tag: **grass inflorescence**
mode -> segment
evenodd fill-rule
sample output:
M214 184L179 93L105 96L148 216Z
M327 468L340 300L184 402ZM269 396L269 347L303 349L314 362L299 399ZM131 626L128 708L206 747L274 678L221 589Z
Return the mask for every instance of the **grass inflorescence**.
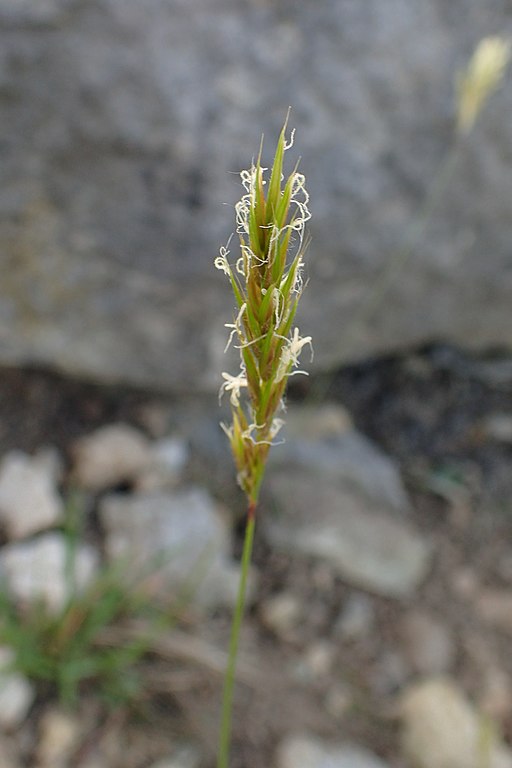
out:
M284 153L292 146L293 136L286 142L286 123L280 135L268 183L261 162L261 148L257 161L240 175L245 193L235 207L238 237L240 241L240 256L234 265L230 264L228 247L222 248L214 264L229 277L236 303L236 313L232 323L225 324L231 330L228 345L236 339L242 364L237 376L224 372L221 393L229 391L232 416L232 425L222 425L230 441L238 473L238 481L250 503L256 504L269 450L283 424L279 414L283 407L283 398L288 377L296 372L302 348L311 344L311 336L302 337L294 323L297 307L303 288L303 259L306 245L305 226L310 216L304 176L295 168L287 178L283 178Z
M254 538L255 512L269 451L284 423L280 415L284 409L284 396L288 378L299 371L299 359L304 346L311 346L311 336L301 336L295 320L298 303L304 287L303 277L304 255L307 244L305 226L310 217L305 179L296 166L287 178L283 174L284 154L293 145L293 132L287 142L286 121L279 138L270 174L265 178L266 169L261 164L262 147L255 163L240 174L245 193L235 207L240 256L233 265L229 260L229 246L221 248L214 265L229 278L236 303L234 322L225 324L230 330L227 348L234 341L240 352L240 371L235 375L224 372L221 393L230 392L232 423L222 425L229 439L237 470L237 479L248 499L248 512L242 559L240 584L233 620L223 698L218 768L228 768L236 661L241 624L244 612L246 585Z

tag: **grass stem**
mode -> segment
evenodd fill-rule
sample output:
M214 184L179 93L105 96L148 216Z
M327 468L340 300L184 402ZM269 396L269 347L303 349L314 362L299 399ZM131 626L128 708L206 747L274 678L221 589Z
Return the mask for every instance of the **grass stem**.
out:
M218 753L217 768L228 768L232 725L233 701L236 667L240 633L245 607L248 573L251 560L254 536L256 503L251 500L248 509L242 557L240 581L235 611L232 624L228 660L224 682L219 749Z

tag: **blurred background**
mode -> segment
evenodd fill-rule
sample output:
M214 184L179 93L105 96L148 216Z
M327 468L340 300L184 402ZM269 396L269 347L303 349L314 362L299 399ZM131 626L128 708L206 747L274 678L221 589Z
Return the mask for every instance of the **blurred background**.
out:
M385 768L512 766L512 669L509 650L512 627L511 477L512 439L512 125L509 75L464 136L457 132L457 80L483 36L512 34L512 6L505 0L140 0L0 0L0 450L0 556L5 684L0 683L0 766L110 768L207 768L214 764L222 674L243 529L243 501L236 488L217 401L221 370L232 370L224 351L233 303L227 284L212 262L235 228L233 205L241 194L239 171L250 166L264 134L263 164L268 166L289 105L296 143L286 157L306 175L312 218L299 326L315 343L309 378L296 378L289 397L287 443L273 453L256 545L251 605L243 640L232 768ZM485 763L455 737L467 727L484 750Z
M215 389L224 345L223 324L229 304L227 286L212 269L212 259L234 229L232 205L241 194L237 174L257 153L262 133L267 137L265 154L269 159L289 104L292 108L291 125L297 129L297 152L311 195L310 285L302 306L304 322L315 339L316 368L439 339L475 346L510 343L509 301L512 180L509 173L511 90L506 87L490 105L467 142L440 211L373 316L363 323L348 355L342 332L359 308L369 284L377 280L393 253L404 246L404 237L454 139L456 113L455 78L482 36L510 31L510 12L503 0L411 3L401 0L382 2L200 2L113 0L98 2L7 0L1 4L2 142L2 325L0 353L5 362L36 362L100 380L130 381L173 390Z

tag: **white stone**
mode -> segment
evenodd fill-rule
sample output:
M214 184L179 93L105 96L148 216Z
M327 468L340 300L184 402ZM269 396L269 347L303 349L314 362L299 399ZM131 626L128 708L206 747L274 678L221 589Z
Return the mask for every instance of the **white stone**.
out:
M488 768L512 768L512 754L504 745L496 734L495 728L474 709L455 683L448 679L439 678L415 684L404 694L401 704L401 713L403 721L402 743L404 753L412 768L480 768L483 764Z
M291 636L300 619L302 611L302 605L300 599L295 595L289 592L281 592L265 600L262 604L260 609L260 613L263 624L281 638L285 639Z
M48 533L30 541L10 544L0 550L0 573L5 579L9 593L17 600L31 602L42 598L51 611L58 612L64 605L73 589L81 591L89 584L97 569L98 563L98 554L91 546L79 545L74 552L75 564L73 578L74 584L68 583L66 575L67 546L65 537L59 533Z
M0 646L0 727L7 730L15 728L24 721L35 698L35 692L31 685L26 678L15 672L9 671L14 659L14 652L9 648Z
M299 734L287 737L278 747L276 758L276 768L386 768L386 764L382 760L363 748L346 744L330 745L312 736Z
M0 467L0 519L10 539L19 539L61 523L63 512L63 505L55 487L54 469L41 459L33 458L19 451L12 451L5 456Z
M80 721L75 717L57 709L48 709L40 720L40 736L37 751L37 756L40 768L65 768L73 752L77 747L81 733Z
M107 426L100 429L76 442L73 448L74 465L72 474L75 482L85 489L93 491L99 491L114 487L123 482L132 482L151 465L152 457L150 442L141 432L125 424L120 423Z

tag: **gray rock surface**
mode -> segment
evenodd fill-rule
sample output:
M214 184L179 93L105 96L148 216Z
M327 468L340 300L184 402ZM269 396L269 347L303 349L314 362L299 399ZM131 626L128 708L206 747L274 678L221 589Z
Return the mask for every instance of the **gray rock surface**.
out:
M367 439L354 432L347 432L334 439L315 442L303 439L291 439L273 452L263 493L262 507L267 511L261 518L262 531L272 546L285 551L313 556L330 564L340 576L355 586L390 597L401 597L412 593L425 575L429 562L430 545L407 520L408 500L398 472L392 461Z
M409 501L402 482L397 463L383 452L379 447L359 432L353 430L325 439L311 440L307 432L295 431L295 436L288 439L288 426L286 423L283 433L287 439L269 454L269 462L270 472L286 471L290 467L299 466L329 482L333 482L366 497L380 506L396 512L407 512L409 505ZM291 409L292 414L303 409ZM292 415L292 420L296 422L296 416Z
M264 516L262 528L271 546L287 551L313 556L331 564L341 577L356 586L390 597L402 597L412 593L426 574L429 561L429 545L407 522L396 520L365 499L303 470L296 469L269 477L268 483L275 511Z
M194 604L205 607L234 604L238 582L238 569L229 557L229 529L208 493L198 488L188 488L173 492L144 493L127 496L113 493L100 502L100 516L106 532L106 552L110 561L130 564L125 576L132 580L145 575L150 589L158 595L172 599L185 592Z
M267 158L289 103L298 132L298 150L311 195L313 241L308 255L310 283L301 307L301 327L315 339L315 367L439 338L472 346L512 344L510 259L512 178L505 161L512 145L511 88L498 93L463 148L452 184L434 221L372 317L351 337L347 328L398 248L454 135L454 71L464 66L478 38L492 31L510 35L512 22L502 0L430 0L413 4L406 0L310 3L221 0L37 0L0 0L0 119L3 162L0 201L0 361L43 363L103 380L131 381L178 390L216 387L232 302L226 282L212 268L212 259L235 225L231 206L241 192L233 173L247 166L265 132Z

